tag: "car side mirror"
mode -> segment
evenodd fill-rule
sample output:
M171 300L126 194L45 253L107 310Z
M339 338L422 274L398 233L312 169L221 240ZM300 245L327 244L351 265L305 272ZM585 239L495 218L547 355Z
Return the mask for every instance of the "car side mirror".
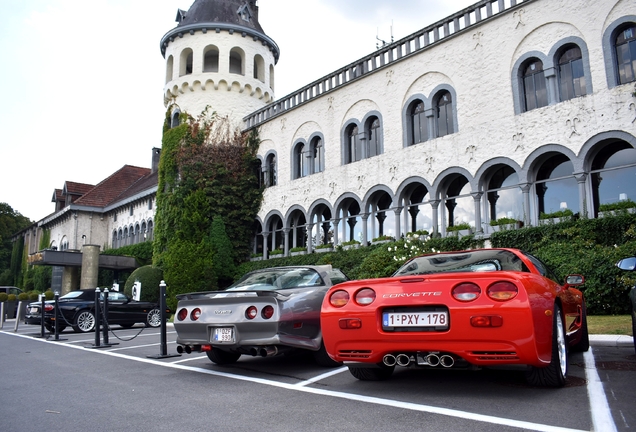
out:
M577 274L567 275L565 282L567 286L576 286L583 285L585 281L584 277L581 275Z
M636 257L628 257L630 258L625 258L620 260L616 265L616 266L622 270L630 271L634 271L636 268Z

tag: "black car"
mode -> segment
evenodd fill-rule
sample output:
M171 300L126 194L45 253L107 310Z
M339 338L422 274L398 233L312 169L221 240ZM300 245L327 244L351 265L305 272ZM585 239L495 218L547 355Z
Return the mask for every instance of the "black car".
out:
M109 291L108 296L108 312L107 321L109 325L116 324L126 328L132 327L136 323L142 323L150 327L159 327L161 323L161 311L157 303L140 301L136 301L124 294L116 291ZM95 329L95 289L86 289L69 292L58 299L59 308L62 316L58 315L58 332L63 330L70 325L76 332L89 332ZM41 302L30 303L25 319L25 324L41 324ZM52 333L55 329L54 301L45 301L45 328ZM99 295L103 305L104 292Z

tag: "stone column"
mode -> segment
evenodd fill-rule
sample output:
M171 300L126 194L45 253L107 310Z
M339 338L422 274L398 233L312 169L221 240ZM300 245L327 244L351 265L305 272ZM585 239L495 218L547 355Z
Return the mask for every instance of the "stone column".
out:
M579 193L579 218L587 218L590 213L587 208L586 189L586 185L587 173L573 173L578 183Z
M524 183L519 185L523 194L523 198L524 226L528 227L531 226L530 207L530 190L533 184L528 183ZM537 217L538 219L538 214Z
M439 214L438 209L441 202L441 200L431 200L429 202L432 208L432 226L431 237L436 237L436 234L439 234Z
M80 283L80 289L89 289L97 287L99 266L99 258L100 246L96 245L87 244L82 247L82 267Z
M484 192L472 192L471 195L474 200L475 216L475 227L476 233L483 233L484 231L482 226L481 209L481 198Z

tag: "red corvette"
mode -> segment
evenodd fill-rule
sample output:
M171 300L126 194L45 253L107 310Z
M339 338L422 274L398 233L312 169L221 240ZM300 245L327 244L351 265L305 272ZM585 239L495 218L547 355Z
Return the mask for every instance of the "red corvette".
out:
M333 359L347 365L352 375L361 380L381 380L389 377L396 366L453 367L516 365L522 366L531 385L557 387L564 386L567 374L569 350L588 351L589 343L584 296L578 288L585 282L582 275L569 275L561 286L550 270L536 257L515 249L479 249L466 251L434 254L414 258L404 264L392 277L346 282L331 288L325 297L321 311L321 324L326 350Z

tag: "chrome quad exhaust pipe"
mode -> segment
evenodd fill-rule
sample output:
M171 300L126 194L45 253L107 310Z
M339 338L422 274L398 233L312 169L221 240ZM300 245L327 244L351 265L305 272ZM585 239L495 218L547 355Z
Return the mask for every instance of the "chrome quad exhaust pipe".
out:
M395 365L397 361L395 356L391 354L386 354L383 358L383 364L390 367Z
M404 367L408 367L411 362L410 356L406 354L400 354L396 356L396 361L399 366Z
M450 355L446 354L442 355L439 359L440 364L445 368L449 368L453 366L455 362L454 358Z

